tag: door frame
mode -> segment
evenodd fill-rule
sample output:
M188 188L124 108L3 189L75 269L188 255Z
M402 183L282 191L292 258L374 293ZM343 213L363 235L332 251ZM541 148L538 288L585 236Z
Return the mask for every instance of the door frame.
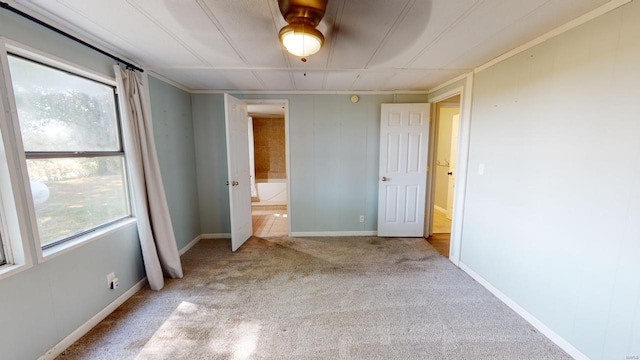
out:
M468 168L470 136L471 108L471 104L473 83L473 75L468 75L464 85L453 89L435 97L428 99L432 106L432 112L435 108L437 103L460 94L460 119L458 137L457 170L457 175L454 184L454 205L450 241L449 260L459 267L461 251L463 226L463 219ZM425 225L425 237L432 236L434 195L435 187L434 171L429 171L427 175L427 216L429 221ZM433 170L436 163L435 154L437 123L436 114L431 124L429 168Z
M286 155L285 163L287 194L287 199L286 203L287 209L287 236L291 236L292 231L291 228L292 222L291 199L291 165L290 146L289 115L289 99L260 99L244 98L243 101L248 105L277 104L284 106L284 117L285 139L285 157Z

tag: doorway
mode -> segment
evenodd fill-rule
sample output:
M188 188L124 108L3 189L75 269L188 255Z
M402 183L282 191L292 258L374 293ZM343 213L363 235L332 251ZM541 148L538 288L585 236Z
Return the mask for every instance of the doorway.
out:
M460 112L460 95L458 94L434 103L435 122L434 126L433 169L431 207L431 236L428 241L445 257L449 257L452 222L454 211L454 195L457 159Z
M251 178L251 207L253 235L257 237L280 237L289 235L288 190L286 132L285 110L287 104L279 103L266 103L256 104L247 99L247 107L249 119L249 146Z

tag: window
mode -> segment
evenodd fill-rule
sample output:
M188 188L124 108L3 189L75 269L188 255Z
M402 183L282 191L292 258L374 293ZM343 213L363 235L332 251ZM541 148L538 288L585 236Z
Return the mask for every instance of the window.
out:
M4 250L4 246L2 236L2 234L0 234L0 266L5 265L6 263L6 259Z
M125 161L117 108L117 96L114 86L102 83L13 54L9 54L8 61L25 156L40 243L43 249L51 247L127 217L131 216L125 170Z

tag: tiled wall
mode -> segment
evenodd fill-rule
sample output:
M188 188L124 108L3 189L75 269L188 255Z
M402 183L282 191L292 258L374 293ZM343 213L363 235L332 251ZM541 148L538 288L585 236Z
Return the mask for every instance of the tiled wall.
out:
M257 180L266 179L286 179L285 144L285 139L284 118L257 118L253 117L254 138L255 160L255 172Z

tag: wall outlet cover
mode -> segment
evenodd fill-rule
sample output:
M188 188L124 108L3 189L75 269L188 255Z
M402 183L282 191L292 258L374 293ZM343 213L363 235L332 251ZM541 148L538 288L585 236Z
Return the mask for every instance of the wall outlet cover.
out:
M107 274L107 284L109 288L111 288L113 280L116 279L115 273L114 272L110 272L112 273Z

